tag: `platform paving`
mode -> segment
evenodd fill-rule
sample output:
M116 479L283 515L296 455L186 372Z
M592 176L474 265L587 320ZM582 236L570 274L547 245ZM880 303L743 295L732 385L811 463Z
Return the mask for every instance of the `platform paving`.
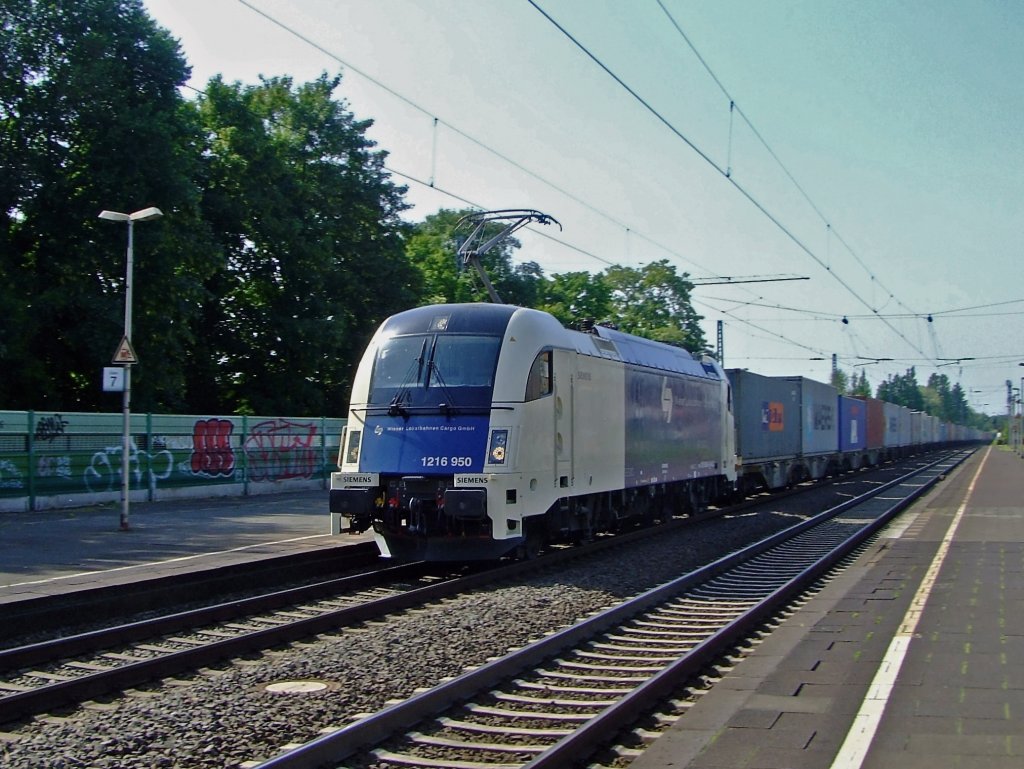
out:
M32 512L0 513L0 604L102 585L129 582L180 572L198 570L360 541L372 536L340 537L329 535L328 491L322 488L269 494L137 503L130 506L129 531L120 530L120 505Z
M1024 462L1011 453L985 447L903 514L850 566L792 614L632 765L632 769L831 769L907 769L953 767L980 769L1020 769L1024 758ZM944 550L942 566L930 577L929 570ZM901 661L891 647L906 649ZM921 584L932 587L924 600ZM942 541L957 524L945 548ZM882 713L876 726L871 714Z

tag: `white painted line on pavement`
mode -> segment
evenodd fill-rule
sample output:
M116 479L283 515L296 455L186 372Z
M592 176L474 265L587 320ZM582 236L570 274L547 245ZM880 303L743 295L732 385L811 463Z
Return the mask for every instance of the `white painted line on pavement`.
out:
M919 620L979 477L992 450L990 445L969 485L963 501L959 507L939 547L867 692L861 707L830 769L859 769L865 759L883 715Z

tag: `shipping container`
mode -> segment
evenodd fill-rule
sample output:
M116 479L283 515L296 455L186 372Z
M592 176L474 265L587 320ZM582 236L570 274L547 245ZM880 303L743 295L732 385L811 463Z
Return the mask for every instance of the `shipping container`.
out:
M898 422L899 426L898 431L899 436L897 444L901 447L907 447L912 445L912 436L911 411L908 407L902 406L898 406Z
M938 428L939 422L938 418L932 415L926 415L923 425L922 445L930 445L936 443L938 439Z
M801 455L810 456L837 453L839 444L838 431L838 393L833 386L802 377L785 377L781 379L791 384L791 397L800 403L801 415Z
M731 369L726 371L732 388L736 422L737 443L736 450L745 463L797 456L801 449L800 401L793 396L793 389L788 382L740 369Z
M838 442L839 450L844 453L864 450L867 446L868 431L867 426L867 405L865 401L857 398L839 395L838 400L839 423L838 428Z
M861 396L859 399L866 405L866 449L879 449L885 446L885 438L886 430L884 408L884 402L875 398Z
M912 411L910 415L910 445L915 446L919 446L922 444L924 428L924 419L926 415L922 412L918 411Z
M901 446L900 439L900 411L902 407L888 402L883 402L884 426L884 447L888 449L894 449Z

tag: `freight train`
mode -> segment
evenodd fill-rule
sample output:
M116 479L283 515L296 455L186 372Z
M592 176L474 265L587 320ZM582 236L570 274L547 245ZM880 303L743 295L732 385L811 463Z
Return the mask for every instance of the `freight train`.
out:
M549 543L585 541L599 533L680 514L695 514L710 504L874 464L929 445L981 440L981 433L882 401L841 397L831 386L801 377L766 377L743 370L723 370L716 360L599 325L572 331L545 312L501 304L442 304L412 309L385 320L373 337L357 369L336 472L331 476L330 507L333 533L373 530L382 555L404 560L462 561L533 556Z

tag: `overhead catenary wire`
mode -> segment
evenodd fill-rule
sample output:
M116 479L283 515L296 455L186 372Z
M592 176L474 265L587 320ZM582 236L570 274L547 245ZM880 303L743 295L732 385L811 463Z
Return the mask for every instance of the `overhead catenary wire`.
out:
M432 120L435 142L438 127L443 127L562 195L621 229L643 239L681 261L713 276L715 271L684 256L620 221L607 212L598 208L566 189L436 115L432 111L393 89L289 25L263 10L248 0L237 0L243 5L284 31L300 40ZM565 241L548 235L551 240L611 266L614 262L594 255L587 251L573 246ZM437 190L435 174L426 182L404 173L398 175ZM484 209L486 205L468 204ZM529 231L537 233L541 232L531 227ZM464 200L454 194L453 199Z
M688 146L703 160L716 171L783 233L792 242L837 281L847 292L868 309L876 312L875 308L854 289L851 285L828 266L823 260L746 188L738 183L733 175L715 161L612 70L563 26L549 14L534 0L526 0L531 5L568 39L627 92L652 115ZM922 355L927 354L891 323L886 322L887 326L910 347Z
M884 286L874 273L834 228L826 216L790 171L743 110L728 91L667 8L661 0L655 0L676 30L729 102L730 118L730 137L731 135L731 116L734 111L740 116L756 138L764 148L826 227L826 254L825 269L832 271L828 257L828 240L834 236L866 272L872 280L891 298L909 312L913 313L894 293Z
M713 271L629 226L577 196L435 115L429 110L351 64L302 33L279 20L247 0L238 0L246 7L406 104L431 118L435 147L439 127L443 127L481 148L622 229L629 236L641 238L682 262L711 275ZM824 269L841 285L910 347L922 355L926 355L923 351L864 298L798 237L762 203L733 178L694 143L676 129L624 82L566 32L561 31L566 35L647 109L667 126L708 164L728 179L739 192L795 244ZM831 232L831 226L817 207L735 102L730 97L730 110L736 110L801 194L826 224L826 228ZM433 165L429 180L423 181L411 175L386 167L389 172L431 188L474 207L483 207L437 186ZM532 232L594 260L610 265L615 263L587 250L531 228ZM838 234L832 232L880 287L884 288L859 257ZM724 93L728 93L693 46L686 40ZM529 0L531 5L561 30L559 25L534 2ZM798 344L775 332L773 339ZM894 300L906 308L890 291L886 302Z

